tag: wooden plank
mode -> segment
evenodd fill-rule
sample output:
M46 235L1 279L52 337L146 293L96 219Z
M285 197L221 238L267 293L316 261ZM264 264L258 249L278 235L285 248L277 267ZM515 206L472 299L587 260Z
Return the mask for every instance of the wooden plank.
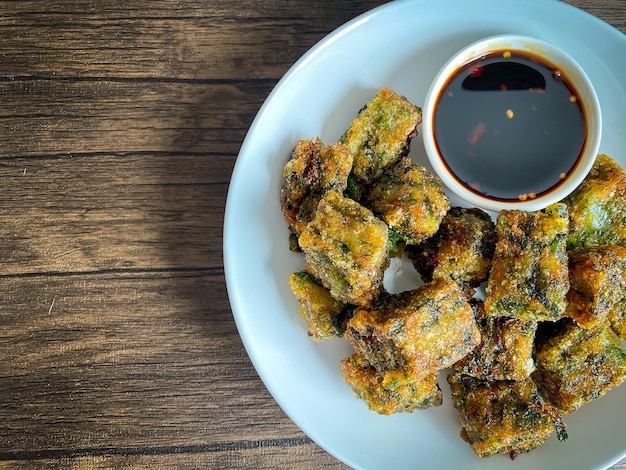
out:
M3 333L0 340L0 391L4 420L0 425L0 460L26 460L71 451L98 454L104 449L150 454L150 449L163 448L166 453L179 446L209 451L220 446L227 452L254 447L260 441L272 442L278 435L300 434L296 427L275 410L275 404L267 392L260 392L256 375L233 326L222 275L201 271L162 275L155 273L114 273L95 277L87 275L7 277L0 284L0 327Z
M274 83L193 83L110 81L22 80L0 80L0 98L3 102L0 112L0 156L17 156L115 152L121 149L125 152L141 151L213 153L236 155L257 109L271 89ZM5 98L20 96L20 100Z
M0 274L95 272L106 270L178 269L221 268L222 244L222 222L230 171L234 162L232 157L219 155L129 154L76 155L47 158L11 159L0 162L0 179L3 185L3 194L0 200Z
M295 469L346 470L350 468L338 461L307 439L303 439L286 444L282 441L258 441L248 448L234 447L197 447L191 449L187 447L153 448L135 453L130 449L125 453L124 449L99 452L95 452L89 455L83 455L79 452L70 456L47 456L34 460L9 460L0 464L0 468L13 470L60 469L128 468L135 469L155 468L162 469L238 469L273 470L285 467L284 463L289 461L289 468Z
M122 4L112 1L71 2L54 0L45 2L21 1L0 2L0 41L3 45L3 63L11 66L3 68L2 75L9 77L29 76L48 77L163 77L183 79L232 79L236 77L255 78L280 77L295 60L328 32L352 18L356 11L364 11L386 2L380 1L340 1L328 0L310 3L278 1L260 1L253 7L245 3L222 0L201 3L192 1L158 2L139 0Z

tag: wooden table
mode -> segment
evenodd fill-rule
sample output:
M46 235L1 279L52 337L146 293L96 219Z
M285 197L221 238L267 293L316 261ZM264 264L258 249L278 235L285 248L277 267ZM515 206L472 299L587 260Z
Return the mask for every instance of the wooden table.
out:
M297 58L330 31L359 14L385 2L373 0L358 1L144 0L91 0L85 1L0 1L0 176L2 184L0 209L0 465L4 468L287 468L346 468L307 438L283 413L258 379L239 338L226 294L222 258L222 220L231 171L248 126L271 89ZM625 0L570 0L625 32ZM626 468L625 460L614 468Z

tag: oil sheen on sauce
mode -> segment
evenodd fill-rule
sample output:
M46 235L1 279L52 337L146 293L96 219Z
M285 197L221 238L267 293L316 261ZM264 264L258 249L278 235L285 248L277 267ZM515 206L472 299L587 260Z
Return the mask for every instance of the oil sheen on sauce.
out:
M448 81L439 98L434 120L434 133L436 145L448 169L458 181L472 191L497 200L525 200L553 190L575 167L584 146L586 135L585 117L580 102L580 98L559 71L538 57L516 52L500 51L486 55L463 66Z

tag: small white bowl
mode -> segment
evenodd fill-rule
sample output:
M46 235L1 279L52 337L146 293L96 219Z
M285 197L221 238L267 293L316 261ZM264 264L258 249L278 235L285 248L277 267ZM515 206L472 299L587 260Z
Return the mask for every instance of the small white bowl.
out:
M466 47L452 57L439 72L430 87L423 106L422 134L426 152L432 167L448 189L470 204L488 210L495 211L515 209L533 211L542 209L553 203L561 200L574 190L583 180L591 168L598 153L602 131L602 121L599 101L592 84L584 71L570 56L555 46L534 38L516 35L500 35L483 39ZM435 132L435 119L442 93L454 75L462 68L469 63L494 53L507 52L524 54L539 58L545 63L559 71L573 90L584 115L584 127L582 132L586 132L581 152L575 164L566 172L560 173L560 181L550 188L536 194L532 192L520 194L518 198L490 196L471 186L469 181L463 182L454 172L453 166L440 151ZM477 169L482 164L477 160ZM512 117L514 112L507 110Z

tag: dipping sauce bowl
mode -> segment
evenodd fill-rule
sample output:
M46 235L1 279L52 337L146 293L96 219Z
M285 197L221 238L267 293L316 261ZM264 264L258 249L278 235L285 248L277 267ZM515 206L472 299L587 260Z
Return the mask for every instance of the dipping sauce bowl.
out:
M483 39L466 47L452 57L438 73L429 90L423 106L422 132L426 153L433 168L448 189L470 204L491 211L510 209L539 210L564 198L580 184L591 168L598 153L602 131L600 104L591 82L582 68L564 51L539 39L516 35L500 35Z

